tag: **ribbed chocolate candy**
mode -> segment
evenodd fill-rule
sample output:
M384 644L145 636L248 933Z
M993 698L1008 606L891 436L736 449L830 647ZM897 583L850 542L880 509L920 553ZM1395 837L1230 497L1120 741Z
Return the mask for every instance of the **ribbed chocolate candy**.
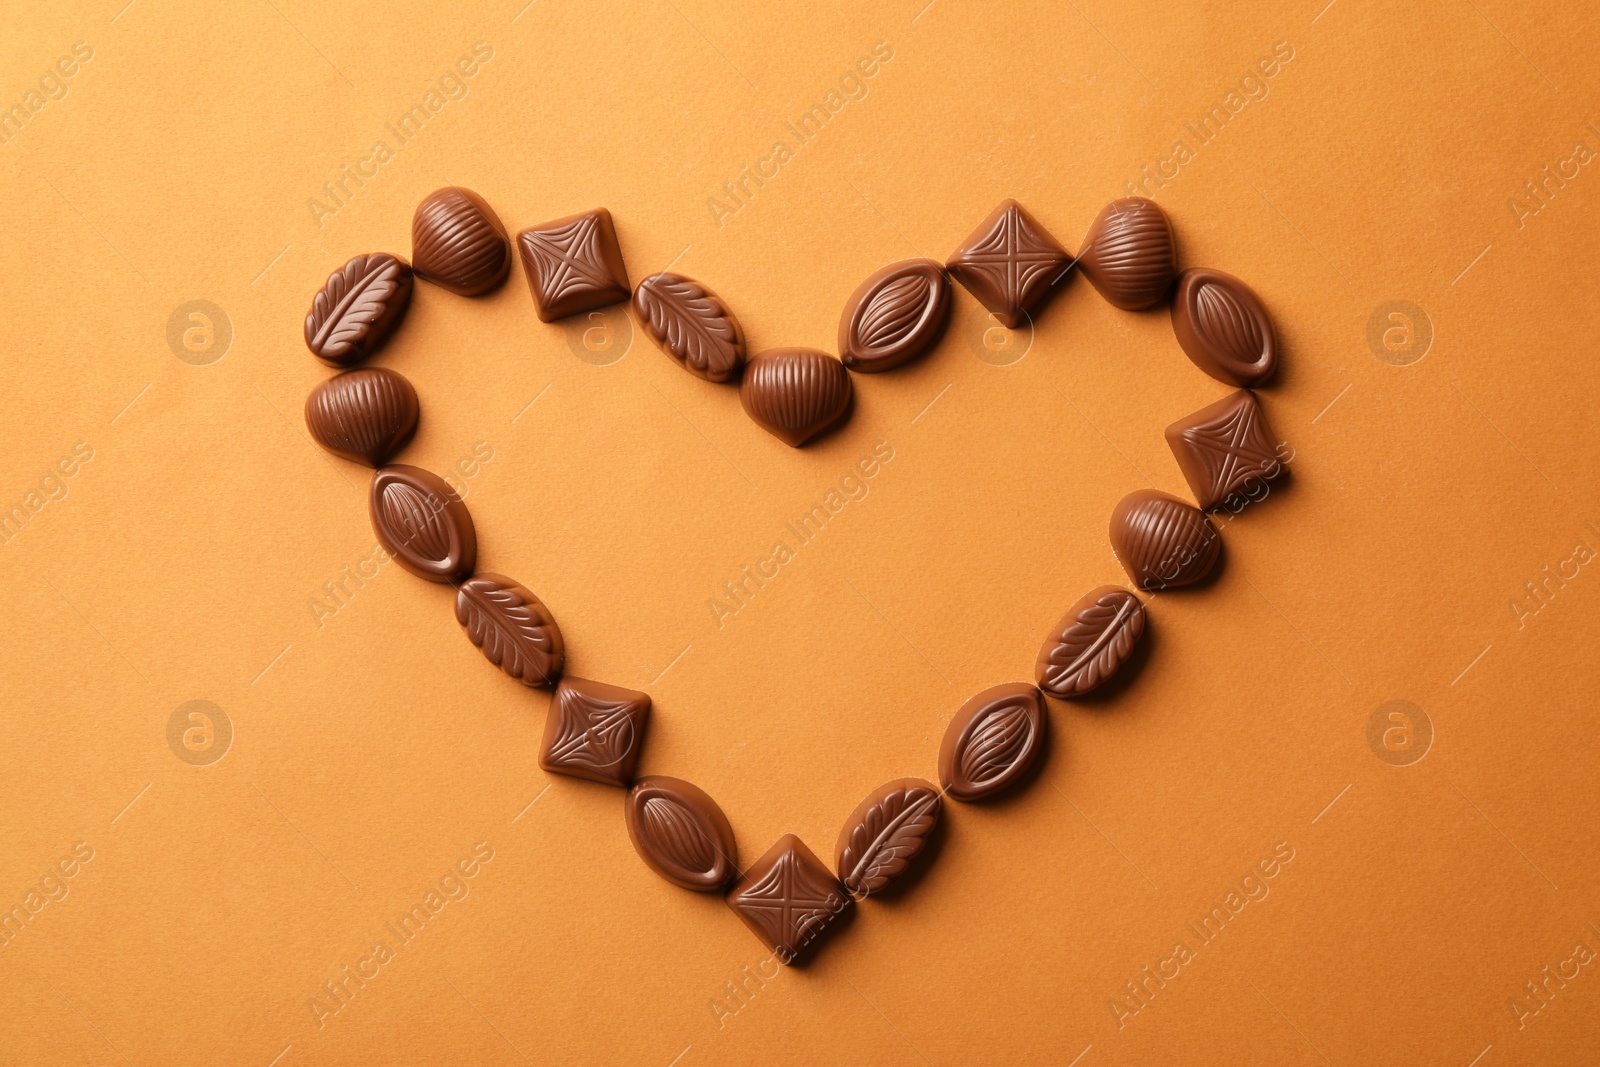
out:
M1221 550L1221 537L1206 515L1194 506L1156 490L1138 490L1125 497L1114 509L1110 524L1110 542L1130 578L1142 589L1157 590L1188 585L1204 579L1216 564Z
M409 441L417 425L420 404L413 386L400 373L384 368L363 368L340 374L322 383L307 396L304 415L309 432L320 445L341 457L377 468L393 456Z
M457 187L446 187L431 194L419 204L413 219L413 265L418 275L459 295L476 296L490 291L503 282L509 272L511 260L510 245L505 228L489 205L473 191Z
M852 397L850 375L839 361L828 354L812 349L795 348L768 351L752 359L745 370L740 390L741 403L752 419L788 445L798 447L844 420L848 413Z

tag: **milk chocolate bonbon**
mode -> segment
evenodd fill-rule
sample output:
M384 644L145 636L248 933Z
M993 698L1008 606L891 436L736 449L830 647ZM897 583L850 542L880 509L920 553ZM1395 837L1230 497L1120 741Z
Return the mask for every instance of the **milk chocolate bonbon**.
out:
M629 299L629 283L609 210L598 208L527 229L518 234L518 247L539 319L550 322Z
M401 374L386 368L364 368L342 373L320 384L308 395L304 413L308 431L321 446L341 457L376 468L382 465L409 441L417 425L420 404L413 386Z
M1170 425L1164 434L1203 512L1222 507L1234 512L1266 493L1268 483L1286 471L1276 449L1275 438L1267 426L1256 396L1242 389Z
M564 642L558 624L546 606L527 588L503 575L483 572L461 583L456 596L455 615L474 645L509 676L529 686L554 686L564 666Z
M852 397L850 375L839 361L826 353L810 349L795 348L768 351L756 356L746 367L740 389L741 404L753 420L792 447L798 447L844 420L848 413Z
M835 927L836 921L854 901L825 866L796 835L784 835L746 871L725 898L728 905L783 965L793 964L809 953L824 933Z
M420 468L400 464L383 467L375 473L369 497L371 521L380 544L407 570L421 578L441 583L458 582L472 573L476 559L475 529L466 507L452 488L438 476Z
M732 828L718 805L706 793L690 783L669 776L651 775L639 778L626 796L625 821L634 848L647 865L663 878L686 889L698 891L720 891L737 873L737 854Z
M991 796L1022 780L1042 752L1046 726L1042 696L1034 685L1023 683L1006 683L982 691L962 705L948 726L941 745L938 762L941 782L947 793L958 800L972 801Z
M671 273L657 273L640 282L633 295L633 306L654 341L670 356L692 374L709 381L724 382L736 377L745 359L745 339L738 321L717 296L694 279Z
M305 321L304 336L309 350L327 365L348 367L374 354L382 346L407 311L413 288L413 270L405 261L387 252L355 256L331 274L315 297Z
M489 292L504 281L510 270L510 246L506 231L491 207L476 193L460 187L446 187L431 194L419 204L413 219L413 265L418 275L459 295L476 296Z
M1140 197L1128 197L1111 201L1092 222L1079 256L1078 266L1107 301L1120 309L1134 311L1143 310L1161 303L1170 293L1177 273L1172 226L1164 211L1153 201Z
M950 301L949 283L943 266L931 260L916 259L897 262L878 270L854 291L842 314L838 334L841 362L852 371L866 373L880 372L900 366L924 354L937 343L948 321Z
M547 716L539 763L545 770L626 788L632 780L640 753L644 729L652 701L646 693L571 676L563 678L555 693Z
M1093 590L1077 601L1051 632L1041 648L1036 663L1036 678L1041 689L1057 698L1069 699L1086 695L1110 679L1132 654L1145 630L1145 608L1135 594L1114 586L1103 586Z
M1141 490L1128 494L1114 509L1109 530L1111 545L1127 573L1141 589L1158 590L1189 585L1204 579L1215 566L1221 551L1221 537L1204 512L1181 500L1156 490Z
M1218 270L1190 269L1179 275L1171 313L1174 332L1183 350L1198 367L1221 382L1241 387L1256 387L1271 378L1277 366L1277 341L1273 324L1258 296L1243 282Z
M1071 257L1016 200L1007 199L1000 204L951 256L947 263L948 272L1007 327L1017 328L1041 306L1071 264Z
M940 791L930 783L918 778L902 778L887 783L868 795L851 814L842 828L836 847L836 870L840 880L851 893L859 897L880 891L903 873L928 842L937 826L942 809Z

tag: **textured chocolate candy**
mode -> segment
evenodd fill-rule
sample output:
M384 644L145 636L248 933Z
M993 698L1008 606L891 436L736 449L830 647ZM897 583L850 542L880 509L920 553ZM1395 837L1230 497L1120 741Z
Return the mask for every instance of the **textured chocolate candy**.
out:
M945 732L939 755L939 774L944 789L957 800L971 801L994 795L1023 778L1042 752L1046 723L1042 696L1034 685L1023 683L1006 683L987 689L968 700L957 712Z
M813 949L821 936L835 925L835 921L853 904L853 900L824 865L799 838L791 833L782 837L746 871L725 898L728 905L782 964L793 964Z
M511 677L529 686L554 686L560 677L564 663L564 642L558 625L546 606L527 588L502 575L483 572L460 584L454 612L473 644L480 648L485 657Z
M1176 264L1173 231L1166 213L1153 201L1140 197L1129 197L1111 201L1095 218L1086 236L1077 264L1104 298L1118 308L1133 311L1147 309L1160 303L1170 294L1176 274Z
M375 473L369 497L370 519L379 542L405 569L418 576L435 582L459 582L472 573L476 558L475 528L465 505L450 486L433 473L410 465L386 465Z
M1041 648L1036 661L1036 678L1041 689L1058 698L1069 699L1085 695L1110 679L1132 654L1145 630L1145 609L1138 597L1129 591L1113 586L1101 586L1080 598L1055 627Z
M679 779L657 775L640 777L626 796L625 821L631 841L644 862L665 879L684 888L697 891L720 891L737 873L737 854L732 828L717 804L699 788Z
M851 893L859 897L880 891L903 872L929 841L937 825L942 809L940 791L930 783L918 778L902 778L885 784L873 792L856 807L842 828L836 847L836 869L840 880Z
M336 367L350 366L374 354L400 322L410 302L413 286L413 270L405 261L387 252L355 256L331 275L316 295L305 321L304 336L309 350L322 361Z
M1219 533L1202 510L1167 494L1153 490L1141 490L1128 494L1114 509L1110 524L1110 543L1127 573L1141 589L1157 590L1188 585L1205 578L1216 564L1222 547Z
M658 273L642 280L634 291L632 305L654 341L670 356L692 374L712 382L726 382L737 375L745 359L745 339L738 321L717 296L693 279L670 273Z
M839 361L828 354L813 349L795 348L772 350L754 357L746 368L740 388L741 403L753 420L789 445L798 447L844 420L848 414L852 397L850 375Z
M1270 379L1277 366L1277 342L1273 324L1257 295L1243 282L1218 270L1190 269L1179 276L1171 314L1174 332L1183 350L1198 367L1217 380L1240 387L1255 387Z
M491 291L504 281L510 270L510 246L506 231L495 213L484 200L472 191L457 187L447 187L432 193L419 204L413 219L413 264L418 275L460 295L477 296Z
M562 679L547 715L539 764L545 770L626 788L634 776L651 701L647 693L569 676Z
M1267 492L1266 484L1287 470L1278 456L1274 436L1267 426L1255 395L1242 389L1170 425L1164 434L1201 508L1206 511L1222 507L1234 512Z
M1040 307L1071 264L1072 258L1015 200L1007 199L1000 204L951 256L947 263L948 272L1007 327L1017 328Z
M870 373L888 370L902 365L924 354L938 342L948 321L950 302L949 284L943 266L931 260L915 259L896 262L874 273L854 291L840 319L838 338L841 362L852 371Z
M400 373L384 368L364 368L342 373L320 384L307 397L304 413L309 432L320 445L341 457L377 468L394 455L411 439L417 425L419 406L416 390Z
M609 210L598 208L527 229L518 234L518 247L539 319L549 322L626 300L629 296L629 283Z

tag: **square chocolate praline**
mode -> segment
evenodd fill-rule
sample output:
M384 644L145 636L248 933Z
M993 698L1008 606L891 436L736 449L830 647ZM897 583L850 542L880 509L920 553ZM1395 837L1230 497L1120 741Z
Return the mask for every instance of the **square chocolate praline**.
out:
M631 290L609 210L598 208L524 230L517 235L517 244L539 318L546 323L629 299Z
M972 232L946 263L949 273L1009 329L1021 326L1045 303L1072 263L1072 257L1016 200L1006 199Z
M566 675L557 687L547 717L539 763L545 770L626 788L634 779L651 698L642 692Z
M824 934L835 927L854 901L831 872L796 835L784 835L744 873L727 895L725 901L758 938L787 966L805 958Z
M1267 483L1287 472L1254 393L1242 389L1170 425L1164 434L1202 512L1220 508L1237 511L1250 501L1266 494Z

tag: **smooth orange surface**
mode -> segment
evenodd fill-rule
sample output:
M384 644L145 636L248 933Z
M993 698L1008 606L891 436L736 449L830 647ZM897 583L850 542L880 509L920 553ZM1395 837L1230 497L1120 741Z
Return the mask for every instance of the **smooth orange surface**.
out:
M1576 1064L1592 1062L1600 1030L1600 875L1596 863L1596 463L1600 32L1585 4L1166 3L532 3L93 2L13 10L0 37L0 107L24 109L2 139L0 505L25 515L0 546L6 642L0 661L0 906L23 909L0 950L0 1062L20 1064L1078 1064ZM759 944L719 900L666 885L632 853L615 789L544 774L536 759L548 699L501 676L459 632L448 591L376 561L362 468L327 456L306 437L300 405L325 374L299 337L311 294L350 254L409 250L412 207L449 182L481 192L512 230L602 205L612 211L632 279L669 265L712 286L739 315L753 347L832 347L843 302L866 275L896 258L945 257L1002 198L1013 195L1071 250L1099 208L1134 184L1172 213L1183 262L1236 273L1258 291L1280 328L1284 363L1262 404L1294 455L1292 482L1224 526L1226 569L1211 587L1154 598L1145 668L1116 700L1052 706L1050 762L1028 792L1000 805L947 805L948 836L929 875L901 900L868 903L807 969L773 975ZM1144 485L1188 495L1162 430L1227 392L1178 351L1166 313L1119 313L1076 278L1024 337L999 333L959 288L950 333L930 359L857 382L855 415L841 432L795 452L750 423L735 394L674 367L623 314L550 326L537 321L520 268L492 297L470 301L421 282L403 330L376 360L414 381L424 413L404 460L453 477L478 523L482 563L533 588L561 621L573 673L648 691L655 700L640 771L687 777L720 800L747 862L790 831L825 858L856 802L892 777L932 776L943 724L973 692L1030 675L1040 639L1083 591L1125 578L1107 546L1106 518L1121 495ZM843 506L734 612L708 606L832 491ZM1216 107L1229 120L1206 141L1193 130Z

